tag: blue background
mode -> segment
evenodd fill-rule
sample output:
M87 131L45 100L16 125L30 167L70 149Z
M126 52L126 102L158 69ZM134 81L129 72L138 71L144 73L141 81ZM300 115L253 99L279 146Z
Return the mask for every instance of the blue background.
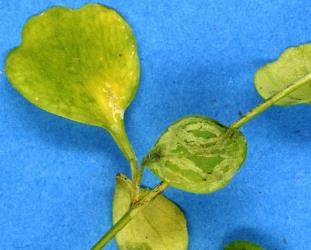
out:
M176 119L189 114L203 114L214 118L225 124L230 124L261 101L253 86L253 77L256 70L269 61L276 59L285 48L311 41L311 1L231 0L198 0L194 1L176 0L111 1L101 2L118 10L132 26L137 38L142 68L141 84L136 97L126 114L126 128L140 160L165 128ZM0 0L0 56L1 60L0 91L0 250L27 249L63 249L82 250L87 249L111 226L111 206L116 173L121 172L129 173L127 163L108 133L102 129L80 124L46 113L27 102L10 85L3 71L4 60L8 51L19 44L21 29L28 18L55 4L77 8L88 1ZM242 128L249 143L248 158L244 166L229 185L224 189L208 195L196 195L171 188L165 193L182 207L188 219L191 250L217 250L232 239L247 239L261 244L269 250L311 250L311 113L310 106L302 105L291 107L273 107ZM148 171L144 179L144 184L154 185L159 181ZM113 241L106 249L117 249Z

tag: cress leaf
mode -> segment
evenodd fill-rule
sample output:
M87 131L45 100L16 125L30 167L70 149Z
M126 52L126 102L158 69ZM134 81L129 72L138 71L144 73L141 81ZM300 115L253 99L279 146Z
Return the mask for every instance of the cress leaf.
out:
M264 66L256 72L254 82L258 92L265 100L282 90L298 81L306 81L305 85L278 101L275 105L286 105L307 104L311 104L311 43L299 46L289 48L283 52L277 60Z
M182 211L171 201L163 195L159 195L145 208L136 215L116 236L116 240L120 250L186 250L188 247L188 236L186 219ZM129 179L122 175L117 175L117 181L113 204L113 222L116 223L129 209L131 202L131 191L132 183ZM141 189L141 196L145 195L148 189Z
M160 137L151 151L143 160L142 165L148 167L156 175L161 179L164 180L172 186L187 191L197 193L207 193L215 191L225 186L235 174L245 160L247 147L245 138L241 132L237 130L228 128L207 117L201 116L188 116L172 124Z
M223 250L265 250L265 249L256 244L247 241L237 240L232 242L223 248L225 249Z
M32 103L49 112L79 122L106 128L116 139L123 151L127 151L126 146L120 145L126 136L124 130L123 119L124 113L134 96L138 85L140 68L135 39L130 27L124 19L114 10L99 4L88 4L78 9L73 9L61 7L53 7L36 16L30 18L23 29L21 45L9 52L6 62L6 72L9 80L20 93Z

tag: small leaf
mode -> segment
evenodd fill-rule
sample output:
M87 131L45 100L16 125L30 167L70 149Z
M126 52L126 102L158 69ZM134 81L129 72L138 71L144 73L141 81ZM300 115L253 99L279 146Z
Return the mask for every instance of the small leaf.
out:
M29 19L23 30L21 45L10 52L6 62L6 72L10 81L19 92L32 103L49 112L76 121L106 128L111 132L120 145L125 137L123 125L123 116L126 109L133 98L138 87L139 73L139 61L137 53L135 39L130 27L126 22L116 11L99 4L89 4L79 9L72 9L61 7L53 7L40 14Z
M289 48L283 52L279 59L262 67L262 68L258 70L255 76L255 84L258 92L265 100L282 90L300 80L306 81L306 85L286 96L276 103L276 105L282 105L311 104L311 44L307 44L296 47Z
M180 209L171 201L163 195L160 195L150 203L151 204L141 211L117 234L116 239L120 250L185 250L188 246L188 235L186 221L185 217ZM118 175L113 205L113 222L115 223L126 213L130 206L131 200L131 191L132 182L123 175ZM142 189L142 197L149 189Z
M232 242L223 248L225 249L223 250L265 250L265 249L256 244L250 242L238 240Z
M206 117L200 116L189 116L177 121L168 128L161 136L149 154L144 159L142 165L147 166L161 179L166 181L170 185L183 190L196 193L207 193L215 191L225 186L244 162L246 155L246 142L242 132L225 127L217 122Z

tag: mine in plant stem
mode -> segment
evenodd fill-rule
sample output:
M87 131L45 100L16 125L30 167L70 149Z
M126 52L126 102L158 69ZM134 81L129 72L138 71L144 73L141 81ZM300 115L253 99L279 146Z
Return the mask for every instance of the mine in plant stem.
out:
M118 232L123 228L139 213L148 206L150 202L154 200L159 195L168 187L168 184L164 182L161 182L153 189L149 191L145 191L144 194L141 194L141 199L136 202L131 204L131 207L113 226L92 248L92 250L99 250L103 248L109 241L113 239ZM121 174L117 175L117 185L126 185L126 183L131 183L126 177ZM123 196L127 194L121 193L122 197ZM129 187L132 184L128 184Z

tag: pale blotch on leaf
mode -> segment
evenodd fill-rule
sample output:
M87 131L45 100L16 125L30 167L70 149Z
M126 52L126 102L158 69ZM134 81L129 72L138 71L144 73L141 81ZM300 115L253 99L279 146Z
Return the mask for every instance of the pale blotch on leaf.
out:
M228 183L238 170L244 161L246 156L246 141L242 133L237 130L230 129L207 117L199 116L189 116L175 122L163 133L151 151L144 159L142 164L150 169L156 175L170 185L183 190L196 193L207 193L215 191L223 187Z
M307 104L311 104L311 44L307 44L299 46L287 48L277 60L264 66L256 72L255 78L254 80L257 91L265 100L289 86L299 81L304 81L307 83L297 90L279 100L275 105L286 105Z
M159 195L145 208L136 215L116 236L117 243L120 250L184 250L188 249L188 238L187 223L184 215L180 208L163 195ZM113 222L116 223L129 209L131 202L131 192L132 182L123 175L118 175L114 197L113 206ZM148 189L141 189L141 197L145 195Z
M6 72L10 81L19 92L32 103L47 111L72 120L92 125L103 127L110 131L126 155L130 158L131 148L123 142L127 140L123 126L124 112L135 95L138 85L140 68L135 39L131 29L127 23L116 11L99 4L88 4L79 9L72 9L61 7L52 7L41 14L30 18L23 29L21 45L10 52L6 62Z

